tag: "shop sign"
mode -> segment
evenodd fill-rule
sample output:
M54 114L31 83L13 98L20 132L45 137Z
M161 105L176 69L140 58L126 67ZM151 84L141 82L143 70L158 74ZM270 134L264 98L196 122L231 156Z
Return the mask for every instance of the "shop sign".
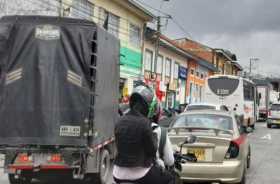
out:
M188 69L184 67L180 66L179 67L179 78L182 79L186 80L187 79Z

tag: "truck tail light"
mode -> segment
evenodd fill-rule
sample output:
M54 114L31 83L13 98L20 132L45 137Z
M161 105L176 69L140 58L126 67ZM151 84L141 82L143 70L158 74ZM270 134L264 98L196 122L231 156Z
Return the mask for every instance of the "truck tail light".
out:
M24 153L20 154L17 156L16 162L23 163L28 163L32 161L31 157L28 156L28 154Z
M62 162L62 159L61 154L54 154L50 156L48 160L49 162L56 163Z
M237 139L231 141L230 144L230 145L225 157L227 159L233 159L238 157L240 149L240 145L242 145L243 144L245 140L245 136L241 135L243 136L241 136Z

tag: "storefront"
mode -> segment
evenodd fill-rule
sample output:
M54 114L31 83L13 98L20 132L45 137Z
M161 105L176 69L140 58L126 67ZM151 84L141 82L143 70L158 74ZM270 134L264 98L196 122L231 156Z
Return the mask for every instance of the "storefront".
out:
M188 73L188 69L184 67L180 66L179 67L179 104L185 104L187 102L186 95L186 85Z

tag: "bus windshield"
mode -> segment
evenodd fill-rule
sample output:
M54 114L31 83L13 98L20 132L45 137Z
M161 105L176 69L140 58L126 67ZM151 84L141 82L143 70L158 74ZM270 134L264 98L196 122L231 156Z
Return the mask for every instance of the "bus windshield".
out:
M226 77L221 77L219 78L210 78L208 81L209 88L210 88L212 92L219 96L228 96L234 93L238 87L239 85L239 81L238 79L234 79Z

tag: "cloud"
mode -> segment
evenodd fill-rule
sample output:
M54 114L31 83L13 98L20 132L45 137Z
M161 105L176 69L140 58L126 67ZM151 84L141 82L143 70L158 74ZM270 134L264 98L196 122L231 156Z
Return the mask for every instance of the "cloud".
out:
M164 31L169 37L174 38L182 37L186 36L210 46L211 47L228 49L237 54L241 64L246 67L248 65L250 57L256 57L260 58L259 67L254 71L257 72L269 74L279 73L280 67L279 63L280 53L280 20L279 22L280 13L279 9L280 5L280 0L170 0L170 2L165 3L162 10L172 15L185 29L188 33L182 31L174 22L169 21L168 27ZM154 7L159 7L160 0L141 0Z
M258 62L254 63L254 72L262 74L273 74L273 75L277 74L280 68L279 67L280 62L279 57L280 43L280 34L276 32L256 32L249 35L243 36L236 36L229 34L218 35L216 34L209 34L202 37L201 40L205 44L215 48L223 48L228 49L237 54L238 60L245 68L249 66L249 62L250 58L259 58Z

